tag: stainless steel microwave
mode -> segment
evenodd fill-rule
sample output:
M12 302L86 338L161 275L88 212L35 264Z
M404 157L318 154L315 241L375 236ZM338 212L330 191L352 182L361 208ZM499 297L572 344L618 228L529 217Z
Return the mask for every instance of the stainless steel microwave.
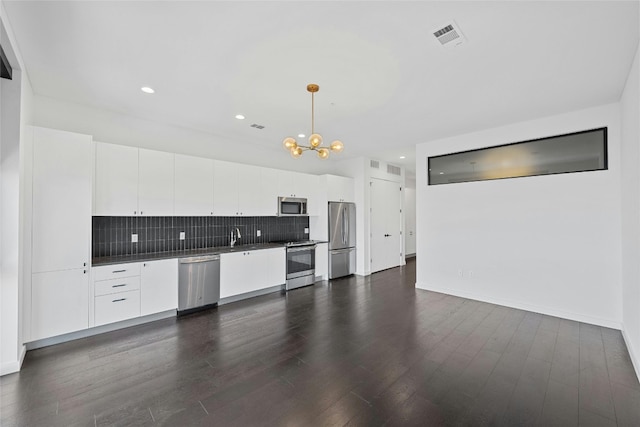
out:
M278 200L278 216L308 216L307 205L307 198L279 197Z

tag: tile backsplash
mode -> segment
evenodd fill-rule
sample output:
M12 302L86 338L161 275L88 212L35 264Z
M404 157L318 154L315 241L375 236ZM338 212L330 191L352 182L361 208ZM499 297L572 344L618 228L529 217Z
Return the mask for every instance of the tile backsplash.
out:
M277 241L292 241L308 239L309 235L304 232L309 226L309 217L137 217L109 217L93 216L92 221L92 257L100 257L163 252L225 246L230 245L230 232L238 228L242 237L237 244L267 243ZM138 234L138 243L132 243L132 234ZM180 232L185 232L185 240L179 240ZM257 230L261 230L261 236L257 237Z

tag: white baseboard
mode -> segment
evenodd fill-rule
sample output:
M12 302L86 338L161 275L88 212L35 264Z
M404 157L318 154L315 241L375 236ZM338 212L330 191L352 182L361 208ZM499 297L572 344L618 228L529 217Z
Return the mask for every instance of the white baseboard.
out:
M20 370L26 354L26 346L22 344L20 355L18 359L14 361L4 362L0 365L0 376L2 376L14 373L21 371Z
M628 337L625 330L623 325L622 331L622 335L628 350L635 372L640 381L640 359L638 359L638 353L632 344L632 341Z
M518 301L492 297L475 293L462 291L455 289L430 287L426 284L416 282L416 288L424 290L446 294L509 307L542 314L590 324L601 326L618 330L622 330L622 323L619 321L590 316L579 313L570 312Z

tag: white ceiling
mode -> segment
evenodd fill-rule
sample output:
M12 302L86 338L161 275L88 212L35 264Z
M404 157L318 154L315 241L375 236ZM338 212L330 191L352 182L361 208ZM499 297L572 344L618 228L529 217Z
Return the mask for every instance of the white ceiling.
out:
M282 138L310 131L310 97L305 86L312 82L321 85L316 98L316 128L328 141L338 138L345 142L344 158L366 156L385 160L415 170L414 145L433 139L616 101L620 97L639 39L638 2L409 2L391 1L369 2L205 2L24 2L3 1L36 94L201 131L231 142L242 142L273 149L273 156L289 156L281 147ZM432 35L432 30L454 18L468 41L455 49L443 49ZM139 87L147 85L157 90L153 96L142 93ZM238 112L248 117L243 122L233 118ZM262 131L250 127L252 122L266 126Z

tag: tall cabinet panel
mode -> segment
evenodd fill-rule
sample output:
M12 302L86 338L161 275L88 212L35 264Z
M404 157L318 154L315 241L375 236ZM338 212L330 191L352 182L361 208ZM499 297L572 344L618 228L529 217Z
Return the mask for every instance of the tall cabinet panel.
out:
M138 190L138 200L140 215L149 216L172 216L174 212L174 154L170 153L143 149L139 149Z
M216 160L214 163L214 215L219 216L235 216L239 215L238 202L239 182L238 181L238 164Z
M95 203L94 216L129 216L138 215L138 148L126 146L102 143L97 142L96 148L95 193L94 199Z
M214 171L214 161L210 159L195 157L185 155L175 154L175 193L174 214L177 216L204 216L213 215Z
M33 128L34 143L33 162L33 201L32 272L40 272L81 268L88 266L91 222L92 142L90 136L41 128Z
M90 258L92 156L92 141L90 136L34 127L31 131L33 136L32 227L32 242L30 310L30 321L24 339L31 341L88 328L88 267Z

